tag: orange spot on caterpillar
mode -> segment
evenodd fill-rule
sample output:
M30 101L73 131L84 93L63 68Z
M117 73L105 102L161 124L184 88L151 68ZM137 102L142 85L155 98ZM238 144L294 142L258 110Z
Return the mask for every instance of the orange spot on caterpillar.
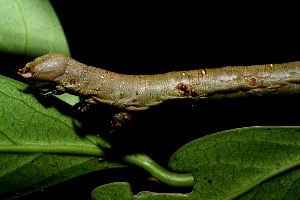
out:
M197 93L195 89L193 87L191 90L191 96L197 96Z
M74 79L72 79L69 81L70 85L74 85L76 82L76 80Z
M179 83L177 87L179 90L183 91L187 90L187 86L181 83Z
M253 77L249 79L248 78L248 83L253 86L256 85L257 79Z
M189 85L186 85L182 83L179 83L177 86L177 88L180 92L182 94L185 96L193 96L193 97L198 95L196 91L196 89Z

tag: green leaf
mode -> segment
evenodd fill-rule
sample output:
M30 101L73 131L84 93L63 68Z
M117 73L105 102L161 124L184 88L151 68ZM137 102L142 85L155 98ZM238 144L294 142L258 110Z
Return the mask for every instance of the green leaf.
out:
M121 182L117 182L113 183L107 184L97 187L92 192L92 199L98 200L108 200L112 199L121 200L129 200L133 199L148 200L174 200L189 199L188 195L178 194L162 194L150 192L141 192L137 195L133 195L131 190L131 186L127 183Z
M60 52L70 55L68 44L61 25L57 16L53 8L48 0L39 1L33 0L13 0L15 1L7 0L0 0L0 51L17 54L33 56L38 56L51 52L49 51Z
M127 200L131 200L133 197L129 183L118 182L114 183L111 183L100 186L94 189L91 194L93 200L109 200L114 199L119 200L117 199Z
M72 118L61 113L53 107L46 108L40 104L34 96L25 93L27 85L0 75L0 175L0 197L9 197L17 195L23 195L70 179L92 171L123 166L117 163L112 163L104 161L99 161L99 156L104 155L102 148L109 148L110 144L95 135L88 135L84 137L77 135L73 126L74 122Z
M300 197L299 182L300 175L299 171L300 157L300 127L251 127L225 131L207 136L194 141L180 148L171 158L169 164L172 169L183 172L192 172L195 180L195 186L191 197L199 199L232 199L240 196L244 194L243 198L260 199L268 199L274 197L278 198L297 199Z
M80 97L78 96L73 95L66 93L62 93L64 94L57 95L55 96L68 104L72 105L73 106L78 103L80 102Z
M107 146L109 145L99 138L95 137L98 141L92 141L88 138L78 136L74 129L73 124L74 122L72 118L57 111L55 107L46 108L38 102L34 96L24 93L24 92L27 87L26 85L8 78L0 76L0 108L1 124L0 126L1 136L0 145L1 143L0 151L5 152L22 152L26 153L30 152L52 152L57 151L61 153L68 153L93 156L103 155L103 151L96 145Z
M293 199L297 200L300 199L299 189L300 187L300 171L299 167L292 170L290 170L279 175L257 186L247 193L246 193L238 198L236 199L267 199L265 198L274 199L286 199L288 200Z

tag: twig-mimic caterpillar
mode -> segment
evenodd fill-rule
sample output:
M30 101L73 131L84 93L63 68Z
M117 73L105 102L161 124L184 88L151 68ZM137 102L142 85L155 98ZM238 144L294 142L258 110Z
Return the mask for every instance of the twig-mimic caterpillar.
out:
M168 99L189 98L197 100L205 98L228 98L250 96L275 95L284 94L294 94L300 92L300 62L293 62L281 64L272 64L245 66L230 66L220 68L170 72L164 74L150 75L131 75L119 74L99 68L88 66L79 62L60 53L50 53L35 59L23 68L17 73L25 78L31 78L56 84L55 90L50 90L47 94L67 92L85 97L85 102L87 106L92 104L101 103L105 103L130 111L146 110L150 107L161 103Z

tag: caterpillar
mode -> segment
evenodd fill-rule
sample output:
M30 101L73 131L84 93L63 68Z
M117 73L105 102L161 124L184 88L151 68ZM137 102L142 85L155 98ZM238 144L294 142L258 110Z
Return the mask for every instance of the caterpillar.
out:
M129 111L137 111L149 109L151 107L162 103L166 100L184 98L189 98L197 100L211 98L228 98L269 95L292 94L300 93L300 62L292 62L280 64L270 64L246 66L230 66L218 68L206 68L195 70L168 72L168 73L152 75L132 75L120 74L83 64L61 53L50 53L37 58L31 62L27 63L23 68L19 69L18 74L25 78L30 78L55 84L55 89L48 91L47 94L53 94L66 92L82 96L87 106L99 103L104 103Z

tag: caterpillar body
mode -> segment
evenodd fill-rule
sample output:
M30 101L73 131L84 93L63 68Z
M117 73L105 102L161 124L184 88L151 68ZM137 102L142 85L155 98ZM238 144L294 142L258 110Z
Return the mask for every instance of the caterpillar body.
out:
M130 111L146 110L151 106L157 105L169 99L190 98L197 100L205 98L232 98L236 97L287 94L300 93L300 62L293 62L281 64L272 64L245 66L231 66L219 68L169 72L164 74L150 75L130 75L120 74L83 64L61 53L50 53L37 58L33 61L26 64L25 68L19 69L18 74L25 78L31 78L43 81L55 83L57 92L66 92L79 95L85 98L85 103L90 104L105 103Z

